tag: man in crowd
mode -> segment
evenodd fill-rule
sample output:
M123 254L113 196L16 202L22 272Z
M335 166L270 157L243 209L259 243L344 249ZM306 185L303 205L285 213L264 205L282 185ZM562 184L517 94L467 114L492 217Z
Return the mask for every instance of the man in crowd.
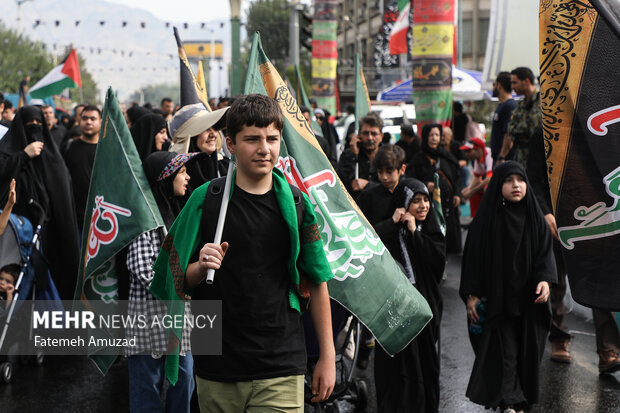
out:
M1 118L0 121L0 139L5 135L8 130L9 125L5 124ZM0 112L1 114L4 110L4 98L2 94L0 92Z
M53 107L49 105L42 105L41 109L53 139L57 146L61 148L67 131L64 127L58 124L58 119L56 118L55 111Z
M4 107L1 113L2 115L2 119L0 119L0 124L9 127L14 118L15 114L15 109L12 104L10 100L7 99L3 101L4 105Z
M414 155L420 150L420 144L416 135L413 129L413 125L407 123L403 123L400 128L401 132L400 138L396 145L400 147L405 151L406 157L405 164L409 164L412 160Z
M76 208L76 212L79 234L84 224L84 218L93 164L100 131L102 118L100 110L96 106L90 105L86 105L81 112L80 121L81 134L78 139L71 141L66 152L64 154L64 159L72 179L73 192Z
M172 118L174 109L174 103L172 99L168 97L164 97L161 101L160 106L160 108L163 114L164 120L168 121Z
M511 86L517 95L523 95L523 99L519 102L513 112L507 127L507 132L504 138L501 151L497 159L501 161L505 160L509 153L514 147L514 160L526 166L529 152L529 143L532 135L536 128L542 126L542 114L540 104L540 93L536 91L534 74L528 67L518 67L511 72Z
M343 182L346 188L354 198L371 182L378 182L377 174L372 162L382 140L383 136L382 130L383 126L382 118L371 112L359 121L360 128L359 135L352 135L349 147L343 152L338 163L336 171Z
M499 103L495 111L493 116L491 138L491 155L495 166L502 148L504 137L506 134L508 125L513 111L518 103L512 98L511 75L507 72L500 72L497 77L493 85L493 96L499 98ZM512 159L514 153L510 152L504 157L509 160Z

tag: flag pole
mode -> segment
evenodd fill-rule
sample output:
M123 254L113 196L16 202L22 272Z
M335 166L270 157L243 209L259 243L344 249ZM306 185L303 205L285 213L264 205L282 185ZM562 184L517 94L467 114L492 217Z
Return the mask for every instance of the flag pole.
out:
M217 224L213 244L220 244L222 237L223 229L226 217L227 209L229 201L232 183L232 177L234 170L234 158L232 158L229 164L223 195ZM213 284L214 280L215 269L209 269L207 273L206 282L208 284Z

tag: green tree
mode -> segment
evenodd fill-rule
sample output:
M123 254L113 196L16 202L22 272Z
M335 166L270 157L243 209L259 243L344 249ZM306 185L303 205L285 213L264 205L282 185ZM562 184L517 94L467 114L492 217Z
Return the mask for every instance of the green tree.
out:
M247 13L247 23L246 27L248 36L251 42L254 32L259 31L261 36L263 48L266 54L279 72L283 75L286 61L289 53L289 32L290 8L287 0L257 0L251 3Z
M155 107L159 107L161 100L165 97L170 97L177 105L180 101L180 85L178 84L164 84L150 85L135 91L129 98L129 102L136 102L141 103L141 96L140 91L142 92L144 100L143 103L150 102Z
M19 88L19 84L26 76L30 76L30 86L39 80L53 68L53 63L52 56L46 52L44 43L38 42L32 42L27 36L19 35L14 31L7 28L0 24L0 38L4 42L0 47L0 92L17 93Z

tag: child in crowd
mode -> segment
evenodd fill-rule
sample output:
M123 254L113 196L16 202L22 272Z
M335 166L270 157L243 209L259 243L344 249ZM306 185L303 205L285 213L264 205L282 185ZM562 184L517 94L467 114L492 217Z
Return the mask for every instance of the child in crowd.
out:
M19 275L21 268L19 264L8 264L0 269L0 301L6 301L5 309L8 309L13 298L15 286L15 283Z
M469 399L488 408L499 408L506 412L528 411L538 400L539 367L550 325L551 314L548 302L550 283L556 283L556 272L551 233L528 181L525 170L519 162L507 161L496 167L469 231L463 256L460 294L465 303L469 322L478 324L477 329L470 329L470 337L476 356L466 394ZM484 322L481 318L482 301L484 304Z
M162 411L160 394L165 375L165 356L168 342L166 329L162 327L147 329L131 326L127 328L126 335L128 339L136 337L136 345L125 349L128 357L130 394L130 409L132 413ZM152 266L159 252L164 235L164 228L158 228L142 234L130 244L127 256L127 267L130 273L130 285L128 315L134 316L142 315L163 317L167 312L166 306L158 301L148 290L153 278ZM168 230L181 209L180 202L184 197L190 177L186 172L186 165L196 154L179 154L172 152L156 151L148 156L142 164L158 207ZM190 412L190 401L195 385L193 374L193 363L190 351L190 329L185 327L181 343L178 380L175 386L170 385L166 393L165 412ZM186 312L189 316L189 304L186 304Z
M202 412L304 412L304 375L306 371L306 352L300 314L305 308L305 299L309 298L308 306L317 335L320 353L312 381L313 402L325 400L331 393L335 382L335 354L331 323L330 304L326 281L333 276L324 252L313 207L306 195L297 190L298 197L303 203L303 213L300 227L293 189L279 170L274 168L279 156L284 119L277 102L266 96L251 94L237 98L227 113L227 144L237 163L221 244L213 244L219 205L212 205L214 196L212 189L223 183L216 180L195 190L170 230L154 268L156 276L150 289L161 299L174 295L192 294L192 300L222 300L222 355L198 355L193 347L198 398ZM209 268L216 270L213 284L204 283ZM206 331L194 329L191 340L197 343ZM202 216L204 208L207 213L214 206L216 212Z

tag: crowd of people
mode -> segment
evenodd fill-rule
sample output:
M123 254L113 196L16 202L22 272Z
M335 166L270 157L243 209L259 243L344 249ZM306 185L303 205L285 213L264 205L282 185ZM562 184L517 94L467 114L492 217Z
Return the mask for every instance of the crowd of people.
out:
M405 349L391 358L365 331L357 367L366 368L374 347L374 374L379 412L437 412L440 406L439 349L443 308L441 285L448 255L463 255L460 294L466 308L471 343L476 357L466 394L475 403L506 412L528 411L538 400L538 371L547 338L551 341L551 360L570 363L569 335L563 323L566 276L550 201L544 154L539 96L531 70L522 67L498 74L493 91L500 101L494 114L489 148L478 125L457 101L451 126L426 123L416 135L413 124L402 124L400 139L393 145L383 131L382 117L372 112L355 121L351 107L339 122L345 132L339 136L330 113L319 107L300 108L308 123L317 122L316 139L345 186L408 279L429 303L433 319ZM138 346L128 350L131 412L161 410L162 387L168 411L190 411L195 388L201 411L303 411L306 358L300 314L307 307L314 323L321 353L311 383L313 402L327 400L335 382L334 350L327 283L332 276L321 243L316 218L308 197L289 185L276 167L284 118L275 100L259 95L247 95L211 101L212 113L201 103L176 108L172 99L164 98L158 108L133 104L123 112L165 226L139 235L124 252L130 312L138 314L171 294L189 298L222 301L224 318L221 356L192 355L190 331L183 330L175 385L165 386L167 331L127 332L139 337ZM52 106L27 105L16 110L6 100L1 108L0 155L0 235L6 226L10 212L44 224L40 242L53 279L63 299L73 299L82 230L88 223L87 196L102 123L102 112L96 105L76 105L71 116L57 113ZM594 309L600 373L620 370L620 338L612 313ZM230 161L226 152L236 157L235 181L221 245L212 243L219 203L215 203ZM15 280L15 265L0 268L0 295L10 302ZM472 219L464 247L460 207L469 201ZM203 282L209 269L218 269L218 282L210 285ZM512 97L512 91L524 98L518 102Z

